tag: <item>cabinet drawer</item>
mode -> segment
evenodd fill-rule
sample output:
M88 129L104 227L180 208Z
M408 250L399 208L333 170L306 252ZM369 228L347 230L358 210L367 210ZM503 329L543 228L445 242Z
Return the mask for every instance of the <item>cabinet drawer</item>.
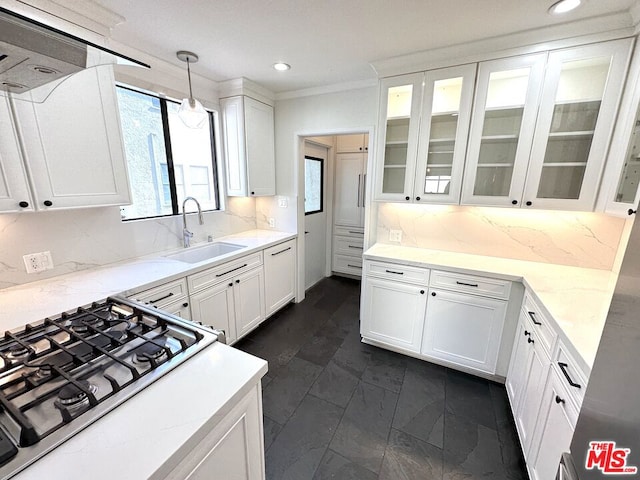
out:
M339 254L350 256L358 257L362 257L363 249L363 238L348 237L334 236L334 253Z
M187 277L190 294L191 293L215 284L240 274L255 267L263 264L263 254L261 251L254 254L248 255L238 259Z
M559 347L554 360L554 367L558 373L566 390L573 399L576 405L579 409L583 401L587 385L587 381L588 375L580 368L578 364L562 342L559 342Z
M335 225L333 231L335 235L343 236L356 237L364 239L364 227L353 227L339 226Z
M511 281L500 280L463 274L433 270L431 277L430 286L464 292L501 299L508 299L510 293L511 285Z
M555 342L557 335L551 323L546 316L542 313L542 309L538 305L529 292L526 292L523 302L523 310L532 322L534 330L540 339L542 344L546 350L548 355L551 356L551 352Z
M333 271L343 273L345 273L357 276L362 276L362 268L363 262L362 258L351 257L342 255L333 255Z
M187 296L187 284L186 277L178 280L171 282L146 290L140 292L129 297L139 301L148 303L161 309Z
M373 276L381 278L385 278L397 281L427 286L428 284L430 270L422 268L409 266L371 261L365 263L365 274L369 276Z

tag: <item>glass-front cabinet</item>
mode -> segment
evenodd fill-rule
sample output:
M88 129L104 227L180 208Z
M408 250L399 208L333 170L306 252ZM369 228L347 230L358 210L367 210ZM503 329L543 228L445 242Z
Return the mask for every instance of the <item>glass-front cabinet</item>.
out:
M534 133L538 101L542 84L546 53L484 62L480 62L474 107L474 119L471 124L463 191L461 203L481 205L510 205L519 206L526 177L530 151Z
M548 61L526 187L524 193L525 205L541 208L557 208L588 211L593 210L623 85L630 47L629 39L609 42L551 52Z
M381 125L385 125L385 133L378 150L383 153L376 188L376 199L386 201L459 203L466 143L470 118L476 65L464 65L385 80L381 81Z
M380 83L380 112L379 125L384 125L384 134L379 136L378 152L382 153L382 159L378 162L381 170L377 176L376 189L376 199L388 201L407 201L411 200L410 194L413 183L417 148L424 73L420 73L384 79Z

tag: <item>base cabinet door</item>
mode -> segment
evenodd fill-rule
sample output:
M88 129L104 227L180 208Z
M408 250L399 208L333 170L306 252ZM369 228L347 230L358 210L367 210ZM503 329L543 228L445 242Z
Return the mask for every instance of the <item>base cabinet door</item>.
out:
M296 250L295 240L291 240L264 250L264 266L265 284L266 316L269 316L291 301L295 296Z
M236 334L238 339L249 332L265 319L264 273L262 266L234 278L233 283L235 311Z
M174 302L162 307L163 310L171 314L187 320L191 320L191 312L189 302L185 299L175 302Z
M494 374L506 311L507 301L480 297L431 288L428 302L422 349L424 355Z
M529 340L531 332L523 318L524 313L521 313L520 320L517 329L509 369L506 380L505 385L511 406L514 413L518 408L519 403L522 397L522 388L525 382L527 373L526 370L528 358L530 353L529 348Z
M554 370L550 369L547 383L544 390L540 412L538 416L537 426L529 453L527 463L530 469L530 476L532 480L553 480L555 476L562 453L568 451L571 443L578 415L578 411L564 389L560 379Z
M196 293L190 295L191 309L192 319L225 332L227 344L231 344L237 339L235 319L234 293L232 280L228 280Z
M265 468L261 398L260 387L256 386L221 420L217 426L200 441L194 447L164 479L169 480L208 480L217 479L240 480L265 480Z
M361 310L361 336L414 352L420 352L427 299L426 292L426 287L401 283L382 279L365 277L365 279Z

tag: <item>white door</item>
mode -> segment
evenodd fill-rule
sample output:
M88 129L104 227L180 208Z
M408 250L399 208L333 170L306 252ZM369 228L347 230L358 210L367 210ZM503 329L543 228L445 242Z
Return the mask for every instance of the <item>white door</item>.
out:
M326 276L326 253L327 219L325 206L328 148L307 142L305 144L305 232L305 289L309 288Z

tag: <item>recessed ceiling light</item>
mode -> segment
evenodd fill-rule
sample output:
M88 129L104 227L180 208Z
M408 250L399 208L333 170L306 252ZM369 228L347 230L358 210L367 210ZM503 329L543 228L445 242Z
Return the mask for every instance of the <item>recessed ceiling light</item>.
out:
M278 62L272 65L275 70L282 71L286 71L290 69L292 67L288 64L283 62Z
M581 0L560 0L551 6L548 11L551 14L562 14L570 11L576 8L581 4Z

